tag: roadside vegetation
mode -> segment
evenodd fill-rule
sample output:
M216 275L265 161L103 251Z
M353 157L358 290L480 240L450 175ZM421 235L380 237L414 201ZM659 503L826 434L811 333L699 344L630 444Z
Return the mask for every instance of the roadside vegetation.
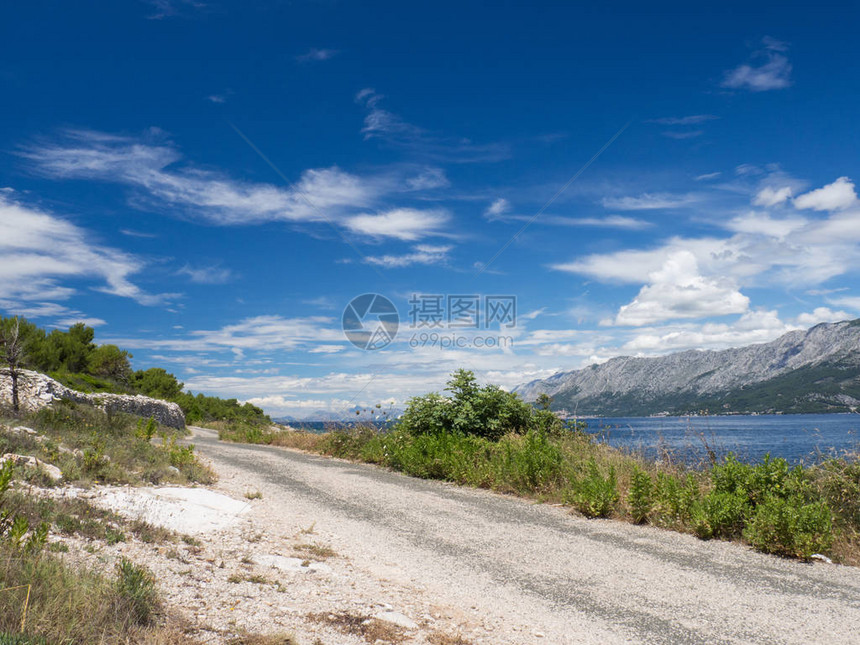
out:
M55 553L64 551L62 542L48 543L49 530L78 534L112 543L126 539L118 517L90 506L80 499L68 502L36 498L13 488L14 475L13 464L7 461L0 468L0 616L0 643L33 644L61 643L76 644L151 644L189 642L179 624L165 615L157 594L153 577L147 570L125 559L117 563L115 570L107 572L69 566ZM145 531L145 526L138 524L138 530Z
M588 517L620 519L694 534L701 538L742 541L763 552L803 559L819 553L851 565L860 565L860 462L855 458L829 459L812 466L790 466L784 459L768 457L758 464L743 463L733 455L692 468L669 458L658 463L595 441L580 425L563 423L549 411L550 399L543 397L536 408L495 386L478 386L472 373L462 370L454 374L444 395L434 393L411 399L405 413L389 432L366 427L316 434L237 425L221 430L219 437L226 440L291 447L346 459L377 464L417 477L443 480L567 505Z
M215 474L196 459L193 447L175 443L185 432L159 426L156 422L119 414L109 415L99 409L84 404L62 403L29 415L13 415L10 411L0 412L0 454L11 453L30 456L60 469L63 480L54 480L44 466L14 465L10 459L0 464L0 643L124 644L165 644L195 641L185 633L187 629L162 606L154 580L147 570L124 558L114 567L95 569L66 562L63 555L69 549L63 538L71 535L84 540L93 551L135 538L144 542L175 542L181 536L141 521L129 521L74 494L64 495L60 484L73 483L85 487L95 483L130 484L212 482Z
M210 483L215 479L212 471L197 460L193 445L181 445L176 442L188 432L158 425L153 419L146 420L123 414L109 414L91 405L63 402L34 413L16 417L0 413L0 454L12 453L31 456L59 468L64 481L87 485L94 482L115 484ZM31 483L50 486L55 483L39 468L27 468L21 472Z

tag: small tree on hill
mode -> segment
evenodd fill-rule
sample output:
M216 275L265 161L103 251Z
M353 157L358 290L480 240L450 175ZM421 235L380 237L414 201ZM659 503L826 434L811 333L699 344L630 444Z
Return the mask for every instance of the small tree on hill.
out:
M24 357L24 350L19 321L17 317L0 321L0 345L2 345L2 359L10 376L12 393L12 407L15 414L19 413L19 400L18 381L21 367Z

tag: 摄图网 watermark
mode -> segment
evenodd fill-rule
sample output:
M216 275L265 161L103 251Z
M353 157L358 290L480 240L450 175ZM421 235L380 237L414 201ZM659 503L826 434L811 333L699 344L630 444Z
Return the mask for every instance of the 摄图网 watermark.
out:
M487 348L510 348L513 344L513 336L500 334L504 330L514 329L517 324L517 298L511 295L453 294L414 294L407 301L406 329L412 331L406 341L410 348L437 347L444 349ZM342 328L347 339L357 348L369 351L382 349L394 342L399 332L404 329L397 306L392 300L380 294L368 293L354 297L345 307L342 319Z

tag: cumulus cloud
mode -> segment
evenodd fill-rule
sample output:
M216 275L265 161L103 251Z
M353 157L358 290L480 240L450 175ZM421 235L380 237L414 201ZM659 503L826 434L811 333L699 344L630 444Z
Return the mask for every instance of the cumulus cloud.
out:
M792 84L791 77L792 67L788 59L785 55L787 48L786 44L769 37L765 37L762 42L762 49L753 53L750 62L741 65L725 73L722 86L733 89L744 89L756 92L787 88Z
M819 323L838 322L846 320L852 320L854 316L844 311L840 310L834 311L827 307L816 307L814 311L798 315L796 319L797 324L804 327L810 327Z
M829 211L845 209L858 203L857 196L854 185L849 178L843 176L830 184L799 196L794 199L794 206L799 209L810 209L818 211Z
M688 251L679 251L667 257L662 267L649 275L649 284L642 287L639 293L632 302L621 307L614 321L616 325L641 326L669 320L687 318L698 318L745 313L749 307L749 298L740 293L732 280L701 276L695 255Z

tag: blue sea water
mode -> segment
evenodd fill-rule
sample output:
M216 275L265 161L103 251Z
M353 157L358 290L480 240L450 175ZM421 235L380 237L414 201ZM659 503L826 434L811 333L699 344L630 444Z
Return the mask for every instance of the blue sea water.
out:
M744 415L677 417L582 418L588 425L587 432L595 434L599 440L615 447L642 452L649 458L660 458L668 454L687 463L694 463L707 460L709 448L720 458L731 452L747 460L760 461L767 453L774 457L781 457L793 463L811 463L830 456L844 456L860 449L860 414L806 414L800 415Z
M720 458L731 452L746 460L759 461L768 453L773 457L782 457L793 463L813 463L828 456L842 456L860 450L860 414L821 414L817 415L746 415L679 417L580 418L587 423L586 431L594 435L597 439L615 447L640 452L652 459L670 458L692 464L707 461L709 448ZM321 422L300 422L292 425L314 432L322 432L332 428L334 424Z

